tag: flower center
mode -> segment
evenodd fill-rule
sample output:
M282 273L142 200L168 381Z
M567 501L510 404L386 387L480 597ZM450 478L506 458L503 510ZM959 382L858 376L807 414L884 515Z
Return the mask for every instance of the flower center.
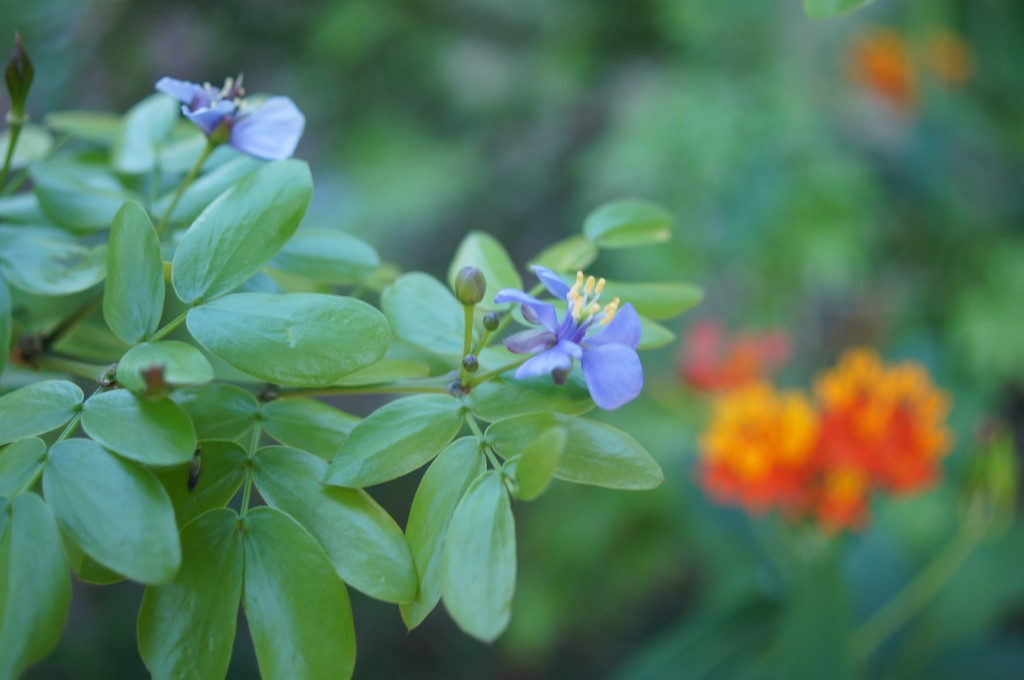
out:
M606 325L613 319L619 307L620 299L616 297L602 309L598 301L606 283L604 278L596 279L592 276L585 277L582 271L578 271L575 283L570 290L566 298L570 314L579 325L591 319L601 325Z

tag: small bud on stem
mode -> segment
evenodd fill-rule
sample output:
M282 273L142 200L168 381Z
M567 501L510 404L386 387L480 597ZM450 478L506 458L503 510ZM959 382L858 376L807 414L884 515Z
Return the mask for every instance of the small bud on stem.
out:
M486 280L482 272L476 267L468 266L461 269L456 276L453 288L456 296L460 303L468 306L478 304L483 298L486 291Z
M15 32L15 43L13 52L5 71L5 80L11 103L11 108L8 114L8 122L12 124L23 124L27 119L25 115L25 105L34 74L34 68L25 50L19 34Z
M474 354L469 354L464 357L462 364L463 368L468 372L473 373L477 371L479 367L479 362L477 358Z
M498 327L500 323L500 318L498 314L494 312L490 312L485 314L482 321L484 328L488 331L495 331Z

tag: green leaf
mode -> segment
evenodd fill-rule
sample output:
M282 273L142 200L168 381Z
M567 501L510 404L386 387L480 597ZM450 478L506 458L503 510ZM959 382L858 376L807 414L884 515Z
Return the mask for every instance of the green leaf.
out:
M224 678L227 673L234 641L243 579L243 559L242 536L238 529L238 517L232 509L218 509L207 513L185 526L181 533L182 565L174 579L166 584L147 588L139 611L138 626L139 650L146 667L154 678Z
M438 355L462 358L465 318L463 308L446 285L425 273L413 272L400 277L381 293L381 307L397 337L419 348Z
M663 473L657 463L643 447L628 434L606 424L581 418L551 413L537 413L518 416L493 423L486 431L486 439L504 458L511 458L524 453L544 431L557 426L564 427L569 439L553 476L567 481L619 489L642 490L654 488L664 481Z
M2 374L5 367L12 341L12 301L9 288L6 279L0 274L0 374Z
M116 336L128 344L135 344L151 336L158 328L163 310L165 290L163 264L158 236L146 212L135 203L126 203L115 217L111 228L107 254L107 281L104 292L103 305L104 320Z
M245 293L225 297L190 311L187 320L188 329L202 346L239 370L274 383L297 386L325 386L333 384L342 377L374 363L384 355L390 342L390 332L385 318L372 306L352 298L314 294L276 295Z
M276 509L261 506L251 511L243 518L244 570L243 604L251 632L261 676L266 680L292 680L296 678L350 678L355 668L355 636L349 601L344 585L316 540L291 518Z
M71 420L81 407L84 396L80 388L68 381L52 380L32 383L0 397L0 444L5 444L20 439L45 433L61 427Z
M52 446L43 476L43 489L48 503L62 525L84 552L101 564L134 580L150 584L165 582L172 578L179 567L181 556L173 509L165 491L153 474L109 453L96 443L85 439L69 439Z
M42 211L37 198L34 193L22 193L0 197L0 217L6 222L29 225L44 224L50 220Z
M457 274L463 267L470 266L476 267L483 273L487 283L485 296L478 306L485 310L493 310L504 309L506 305L497 305L494 301L495 294L505 288L522 289L523 284L514 264L501 243L488 233L474 231L467 234L460 244L450 265L448 272L448 283L453 286Z
M172 386L207 383L214 379L213 370L209 362L200 350L193 346L179 341L162 341L154 343L145 343L138 345L127 352L118 364L116 374L117 381L124 387L139 394L147 393L147 384L142 373L155 366L163 367L163 381Z
M332 229L304 229L298 231L270 263L270 268L324 283L342 285L358 283L372 274L380 264L380 259L375 249L364 241L353 236Z
M238 387L222 384L209 384L176 390L170 396L171 400L183 408L192 420L199 440L211 440L216 439L231 440L236 439L251 429L259 411L259 404L253 395Z
M491 422L525 413L552 412L578 415L593 409L594 404L579 371L573 371L564 385L556 385L548 375L521 380L509 376L496 378L474 387L466 401L473 414L483 420Z
M46 458L46 445L41 439L34 437L29 437L14 442L0 449L0 496L12 496L28 483L39 476Z
M508 495L499 472L492 469L480 476L470 487L456 508L450 522L443 550L442 589L445 606L459 627L468 634L486 642L494 641L508 625L516 578L516 546L514 522Z
M189 304L214 298L229 292L260 271L293 235L305 213L312 195L312 180L307 164L296 160L286 160L267 164L243 178L222 194L197 217L180 242L174 256L172 271L172 282L178 297Z
M419 625L441 599L441 575L443 548L450 520L459 502L472 482L485 472L484 457L480 449L480 441L474 437L466 437L457 440L447 447L430 466L421 481L413 501L408 520L406 534L419 575L419 589L413 602L399 606L402 617L409 630Z
M126 189L114 175L103 165L78 159L60 158L33 165L30 170L35 192L45 213L60 224L76 230L99 231L108 229L117 213L125 202L132 201L142 204L144 200L141 196Z
M517 485L516 496L523 500L531 500L537 497L546 489L558 467L568 442L568 433L563 427L554 427L540 433L525 449L520 457L516 460L514 476Z
M245 475L245 466L248 459L245 450L235 442L219 441L200 441L198 447L200 451L198 473L194 489L189 489L190 475L193 470L193 461L172 467L155 470L154 473L164 487L174 508L178 526L182 527L209 510L226 507L241 486Z
M37 494L26 493L13 500L9 507L10 514L5 527L0 529L0 678L18 677L27 667L44 658L55 645L60 637L70 607L71 587L58 529L50 510ZM6 515L9 510L0 508Z
M122 122L120 117L113 114L88 111L60 111L46 115L44 122L54 130L68 135L73 138L92 143L105 147L112 146L120 131Z
M703 291L698 287L691 284L662 282L652 283L629 283L613 281L607 281L601 300L608 300L618 296L623 303L632 303L638 313L654 319L667 319L676 316L698 304L703 298Z
M321 544L339 574L348 584L372 597L389 602L409 602L415 597L417 589L416 570L409 547L401 530L392 518L363 490L325 486L323 480L327 470L327 463L311 454L285 447L266 447L258 451L255 459L254 478L261 495L270 505L287 513L306 528Z
M803 4L806 15L813 19L821 19L834 17L851 12L855 10L872 4L875 0L804 0Z
M641 326L641 338L637 348L639 350L647 350L659 348L669 344L676 338L675 334L663 326L642 315L640 316Z
M61 532L65 555L72 570L78 580L88 583L100 585L107 585L123 581L127 578L103 566L87 555L66 530Z
M332 459L349 433L353 429L360 419L314 399L302 398L282 398L264 404L261 409L261 422L266 433L277 441L287 445L316 455L326 460Z
M39 125L27 124L22 127L13 156L11 158L9 166L10 170L19 170L47 157L53 147L53 137L47 129ZM0 150L6 154L10 141L10 130L9 128L0 133Z
M446 395L429 394L412 396L388 403L360 422L350 433L331 463L326 480L329 484L359 488L381 483L405 475L426 463L450 443L462 427L462 405L458 400Z
M164 466L178 464L192 460L197 440L193 426L188 416L179 406L169 399L151 400L141 398L126 390L114 390L93 396L85 402L82 412L82 426L89 436L112 451L130 459L149 465Z
M556 272L573 272L585 269L596 259L599 252L597 244L584 236L573 236L556 243L546 248L531 261L531 265L540 265L548 268Z
M265 163L248 155L240 155L217 167L203 173L187 188L178 203L170 219L171 222L178 223L194 220L211 202L240 180L249 175ZM162 216L168 211L178 188L174 187L171 191L159 198L153 205L152 209L154 214ZM208 166L214 157L212 154Z
M620 248L640 246L664 242L671 238L672 215L661 207L646 201L634 199L624 199L604 204L589 214L585 220L583 229L585 236L604 248Z
M409 360L391 359L385 358L366 368L351 374L338 381L338 385L356 386L390 382L407 379L426 377L430 374L430 366L422 362Z
M7 280L12 286L28 293L47 296L67 295L89 289L105 278L107 267L107 245L101 245L89 249L72 239L30 235L10 240L0 252L0 263Z
M111 153L111 163L117 171L129 174L139 174L152 171L158 159L158 148L167 139L180 117L180 103L163 94L153 94L132 107L124 116Z

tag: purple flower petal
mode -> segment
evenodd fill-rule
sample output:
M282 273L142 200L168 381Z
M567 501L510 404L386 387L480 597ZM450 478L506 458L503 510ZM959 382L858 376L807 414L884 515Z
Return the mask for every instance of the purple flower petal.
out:
M250 114L239 119L232 129L229 144L239 150L255 157L268 160L282 160L292 155L303 133L305 121L304 116L289 97L270 97L265 103Z
M640 319L634 308L630 303L626 303L618 311L613 319L603 328L586 339L585 345L589 347L596 347L614 345L625 345L632 349L636 348L641 338L642 328Z
M572 366L574 354L580 354L580 346L560 340L557 345L533 357L520 366L515 375L516 379L525 379L551 373L556 370L569 370Z
M519 302L523 307L523 313L528 322L542 325L550 332L555 333L558 328L558 321L556 311L550 303L543 302L521 291L514 289L502 289L495 297L495 302L499 304L510 302Z
M585 380L592 399L602 409L613 410L635 399L641 391L643 384L643 369L637 353L631 348L621 343L595 347L587 347L584 351L581 363Z
M195 124L208 136L219 126L224 119L231 115L235 108L233 103L225 101L221 101L211 108L201 108L194 111L190 110L187 105L182 105L182 113L191 121Z
M203 87L194 83L163 77L156 84L156 89L161 92L179 100L191 109L204 108L208 107L211 102L210 93Z
M538 352L551 347L558 343L558 338L551 332L545 329L530 329L513 335L507 338L504 343L507 348L514 353L521 354L528 354Z
M543 266L535 265L532 268L535 273L547 290L558 300L566 300L570 287L565 284L557 274Z

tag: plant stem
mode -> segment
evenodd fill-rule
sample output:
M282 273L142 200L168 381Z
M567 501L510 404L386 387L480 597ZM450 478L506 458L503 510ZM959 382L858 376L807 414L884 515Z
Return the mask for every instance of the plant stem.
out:
M179 186L172 200L170 205L157 226L156 230L158 237L162 235L163 231L169 222L184 193L198 174L215 146L212 142L208 142L203 152L195 164L185 177Z
M482 441L484 440L484 435L475 419L468 410L464 415L465 421L476 437Z
M162 339L185 322L188 312L186 311L168 323L163 327L159 329L149 338L149 342L155 342Z
M340 385L321 388L298 389L280 392L276 398L311 397L353 394L410 394L427 393L450 394L449 386L450 378L443 378L444 384L439 384L439 378L433 377L417 382L413 380L402 382L350 386Z
M465 321L464 328L464 341L462 354L463 358L469 355L471 350L474 308L474 305L463 305ZM460 362L459 369L459 384L465 387L469 381L469 371L464 367L464 362Z
M103 296L102 292L80 308L69 317L62 321L42 339L43 348L48 348L60 340L60 338L90 317L102 304Z
M849 642L851 654L858 659L866 659L931 601L968 558L981 540L982 532L971 530L968 525L959 531L945 548L912 580L897 594L852 633Z
M262 431L261 426L258 422L254 425L247 454L248 460L246 466L246 473L243 485L243 494L240 514L244 517L249 508L251 493L251 489L253 482L253 458L259 444L260 438Z
M81 420L81 412L78 412L64 429L55 442L55 444L65 441L77 428Z
M63 357L50 354L43 354L34 360L39 367L68 373L80 377L96 381L102 373L107 369L107 366L87 363Z
M6 182L12 161L17 142L23 126L21 122L15 123L11 122L9 129L9 141L2 169L0 169L0 188L2 188Z
M497 369L475 376L469 383L469 387L474 387L519 366L532 357L529 354L521 358L516 360Z

